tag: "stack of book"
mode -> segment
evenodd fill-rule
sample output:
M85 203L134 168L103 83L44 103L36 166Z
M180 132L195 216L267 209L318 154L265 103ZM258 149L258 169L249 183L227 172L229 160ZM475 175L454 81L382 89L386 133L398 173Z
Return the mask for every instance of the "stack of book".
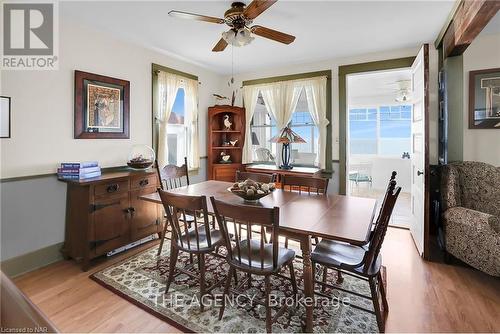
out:
M57 174L59 179L74 180L78 180L92 178L97 177L101 175L101 168L95 160L91 162L64 163L61 163L60 169L58 167Z

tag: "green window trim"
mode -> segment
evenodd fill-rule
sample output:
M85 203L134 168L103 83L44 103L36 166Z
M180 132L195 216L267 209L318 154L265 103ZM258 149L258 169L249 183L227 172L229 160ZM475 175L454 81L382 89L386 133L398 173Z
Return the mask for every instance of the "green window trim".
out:
M349 74L368 72L411 67L416 57L406 57L404 58L400 58L378 61L355 64L340 66L338 67L339 75L339 157L339 192L342 196L346 194L346 170L347 166L346 147L347 143L346 139L347 129L347 94L346 79Z
M323 76L327 77L326 88L326 116L329 123L327 126L326 150L325 161L326 165L324 170L325 174L333 174L332 163L332 70L325 70L323 71L319 71L303 73L288 75L269 77L243 81L242 86L246 86L263 84L274 83L278 82L311 78Z

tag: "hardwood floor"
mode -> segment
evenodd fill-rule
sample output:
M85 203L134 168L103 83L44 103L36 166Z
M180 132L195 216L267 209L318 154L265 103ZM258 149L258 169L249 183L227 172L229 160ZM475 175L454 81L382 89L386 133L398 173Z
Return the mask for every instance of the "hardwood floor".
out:
M387 269L389 312L386 325L386 332L500 332L500 280L470 268L423 261L418 257L408 230L390 228L382 250L384 263ZM15 282L54 323L62 332L179 332L177 329L128 302L88 278L91 273L138 252L150 246L146 245L115 257L92 267L89 272L82 272L80 266L71 261L62 261L17 278Z

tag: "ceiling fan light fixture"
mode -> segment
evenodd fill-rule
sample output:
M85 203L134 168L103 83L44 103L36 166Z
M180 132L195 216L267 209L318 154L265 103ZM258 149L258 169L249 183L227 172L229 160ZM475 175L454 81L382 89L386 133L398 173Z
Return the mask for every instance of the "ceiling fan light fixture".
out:
M245 28L237 29L239 30L231 29L222 33L222 38L229 44L238 47L247 45L251 43L254 39L254 38L251 34L250 30L248 28L244 27Z

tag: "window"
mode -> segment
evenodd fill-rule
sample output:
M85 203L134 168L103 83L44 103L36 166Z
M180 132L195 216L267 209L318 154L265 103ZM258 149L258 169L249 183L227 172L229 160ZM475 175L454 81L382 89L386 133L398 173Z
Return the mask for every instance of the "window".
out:
M185 112L185 92L183 88L179 88L175 100L172 111L168 120L167 133L168 157L168 164L180 165L184 164L184 157L187 156L187 149L188 137L187 139L188 127L184 124Z
M306 95L303 89L296 108L288 126L295 132L304 139L306 143L296 143L291 145L292 153L292 161L294 165L314 166L318 152L319 129L314 124L308 109ZM269 114L264 104L260 95L259 98L260 103L257 104L251 124L253 152L253 161L261 163L270 163L275 161L277 144L268 142L272 137L276 135L278 130L273 116Z
M377 108L354 108L349 110L349 130L350 154L369 154L391 156L400 156L405 152L410 152L411 144L411 121L412 105L397 105L395 106L381 106Z

